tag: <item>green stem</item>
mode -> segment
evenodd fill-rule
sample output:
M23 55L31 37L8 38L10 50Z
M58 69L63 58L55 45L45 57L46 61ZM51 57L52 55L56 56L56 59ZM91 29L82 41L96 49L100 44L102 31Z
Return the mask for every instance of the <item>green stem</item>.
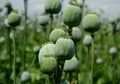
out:
M75 40L75 54L77 59L79 60L79 58L77 52L77 42ZM76 74L77 84L78 84L78 73L80 72L76 72Z
M92 49L91 54L91 59L92 57L91 62L91 84L93 84L93 78L94 66L94 34L92 33L91 35L93 40L92 41L92 47L91 51Z
M87 46L87 50L86 61L85 63L88 64L90 63L90 57L89 59L90 50L90 46ZM89 70L90 69L89 65L87 69Z
M58 61L59 67L58 66L58 71L56 80L56 84L60 84L62 73L65 61L61 63L62 62Z
M8 41L9 51L8 49L9 55L9 76L11 74L12 66L12 58L11 51L12 53L11 48L11 43L9 35L10 35L10 29L7 29L7 35ZM10 76L9 78L9 84L10 84Z
M31 69L35 61L37 56L35 54L31 64L30 65L29 69L31 72Z
M87 48L85 60L85 68L86 66L84 73L84 83L87 84L87 82L88 80L90 84L90 81L91 83L90 78L85 79L87 78L85 77L88 77L88 73L90 69L90 61L89 56L90 58L89 53L90 55L89 50L90 46L87 46Z
M24 51L23 56L24 54L23 59L23 66L25 71L26 67L26 51L27 39L27 0L24 0L24 6L25 14L25 18L24 29L25 27L24 36L24 44L23 51L24 49L23 53Z
M72 81L72 73L70 71L69 76L69 80L71 84Z
M113 84L116 84L116 79L115 76L116 78L115 74L116 76L115 72L116 68L115 70L115 61L117 60L114 59L112 64L113 66L113 70L114 68L113 73Z
M49 84L55 84L53 76L49 76Z
M45 84L49 84L49 77L47 75L45 78Z
M82 6L83 4L81 11L82 9L82 18L84 14L84 10L85 0L82 0Z
M75 40L74 44L75 42L75 54L77 59L79 60L79 58L77 52L77 42Z
M16 84L16 46L15 42L16 44L15 39L15 29L13 29L13 36L14 34L13 39L13 50L14 56L13 65L14 77L14 84Z
M46 29L44 25L44 29L45 39L46 43L48 40L47 28Z

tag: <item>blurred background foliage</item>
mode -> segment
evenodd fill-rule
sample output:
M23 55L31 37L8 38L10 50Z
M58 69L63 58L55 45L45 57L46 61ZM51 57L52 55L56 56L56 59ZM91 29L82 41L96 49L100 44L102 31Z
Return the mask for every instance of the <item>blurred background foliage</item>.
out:
M115 23L116 31L115 36L113 30L113 25L111 22L110 18L101 18L102 24L102 25L99 31L95 33L95 49L94 53L95 53L94 73L94 84L120 84L120 65L119 67L120 61L120 35L120 19L119 17L117 18L111 18L114 20L111 20ZM31 84L45 84L46 81L48 81L48 76L42 73L41 73L39 64L38 59L38 53L43 43L46 42L45 35L43 28L38 24L38 18L36 15L33 17L28 17L27 24L28 24L27 33L27 40L26 55L27 59L26 61L27 71L31 72L30 73L31 79ZM7 16L7 14L2 15L0 14L0 84L8 84L8 78L10 77L12 83L13 79L13 72L9 73L9 55L8 36L8 29L4 27L4 22ZM86 81L86 83L84 83L84 80L88 80L90 72L86 69L91 68L86 66L91 64L84 61L86 60L87 52L87 48L83 45L83 41L84 35L88 34L87 33L83 31L82 27L80 24L79 27L82 32L82 39L77 44L77 53L79 57L80 68L79 69L78 78L79 84L89 84L89 81ZM22 72L24 71L23 66L23 47L24 27L24 14L25 13L21 14L21 23L20 25L16 27L16 41L17 63L16 72L17 70L17 84L20 84L20 77ZM60 14L54 16L53 27L54 28L61 26L61 25L64 26L61 22L61 18L62 12L60 12ZM113 60L109 53L109 49L113 46L116 46L118 50L118 53L115 60ZM89 9L86 4L84 13L86 13L90 10ZM11 43L13 37L12 32L11 31L9 35ZM117 83L113 83L114 76L117 81L115 82ZM11 63L13 59L13 52L11 52L12 56L12 58ZM66 78L68 81L69 77L68 74ZM2 9L1 7L0 9L0 13L1 13ZM49 29L49 25L48 25L46 29ZM11 49L13 49L13 47L11 44ZM75 77L73 74L73 81ZM67 84L69 83L64 83Z

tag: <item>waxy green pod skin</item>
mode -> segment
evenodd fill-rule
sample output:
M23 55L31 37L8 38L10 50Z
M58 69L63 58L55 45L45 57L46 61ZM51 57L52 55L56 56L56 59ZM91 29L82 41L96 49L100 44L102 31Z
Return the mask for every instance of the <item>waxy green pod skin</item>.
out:
M8 23L9 25L14 27L19 25L20 23L20 17L17 13L11 12L8 16L7 21L8 19Z
M49 39L51 40L49 41L55 42L61 37L65 36L65 31L61 29L54 29L50 34Z
M89 35L85 35L84 39L83 40L83 44L87 46L91 46L92 42L92 37Z
M78 41L81 40L82 36L82 34L79 28L77 27L73 27L72 30L72 38L74 41Z
M21 76L21 82L26 82L30 81L30 73L28 71L24 71Z
M79 67L79 63L78 59L74 56L72 59L68 60L66 60L64 66L63 70L66 72L74 72L78 71Z
M0 7L0 12L3 10L1 6Z
M79 25L81 21L82 17L82 13L80 7L75 6L71 5L66 6L68 7L63 11L63 22L68 26L70 27L68 28L71 28Z
M55 72L56 72L57 68L57 61L55 57L43 57L42 61L41 59L40 68L41 72L46 73L44 74L49 74L49 75Z
M11 7L11 3L8 1L5 2L5 7L9 7L7 8Z
M45 3L45 9L46 13L52 14L56 14L60 12L61 8L61 4L62 5L60 1L61 0L46 0Z
M52 44L49 43L45 45L40 49L38 57L39 63L41 63L42 58L45 56L52 56L50 55L55 56L55 46L56 45Z
M49 22L49 17L45 15L41 15L40 17L39 15L38 22L41 26L46 26Z
M69 38L60 38L56 41L55 48L55 53L57 57L57 59L62 61L71 59L75 53L75 46L73 40Z
M109 50L109 54L113 56L117 55L118 50L117 49L116 47L111 47Z
M93 14L86 14L88 15L84 16L82 23L82 25L85 31L92 33L99 30L101 26L101 22L99 17L97 16L99 15Z

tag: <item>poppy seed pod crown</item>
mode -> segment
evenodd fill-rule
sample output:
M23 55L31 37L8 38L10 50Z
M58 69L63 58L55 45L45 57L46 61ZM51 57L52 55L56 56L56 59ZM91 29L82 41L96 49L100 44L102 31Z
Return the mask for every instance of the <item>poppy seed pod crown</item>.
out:
M55 53L57 57L58 60L68 60L72 58L75 53L75 46L73 40L69 38L60 38L56 41L55 48Z
M8 23L9 25L14 27L19 25L20 23L20 17L17 13L13 12L11 12L8 16L7 21L8 19Z
M97 14L87 14L87 15L83 17L82 25L85 31L92 33L99 30L101 25L101 22Z
M82 17L82 13L80 7L75 6L71 5L66 6L68 7L63 11L63 22L68 26L70 27L68 28L71 28L79 25L81 21Z
M45 3L45 9L46 13L52 14L56 14L60 12L61 8L61 4L62 5L60 1L61 0L46 0Z

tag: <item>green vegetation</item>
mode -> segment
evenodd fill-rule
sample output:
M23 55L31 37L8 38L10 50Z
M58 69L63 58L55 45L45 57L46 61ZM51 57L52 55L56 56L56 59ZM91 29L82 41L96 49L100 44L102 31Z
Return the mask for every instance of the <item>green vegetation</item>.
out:
M45 7L45 12L40 14L40 16L29 17L27 8L29 0L23 0L24 4L24 13L21 13L14 9L9 1L6 1L5 5L6 9L6 12L1 12L5 9L0 7L0 13L6 13L4 14L0 14L0 84L120 84L120 65L119 67L120 61L120 36L119 38L120 30L120 17L116 18L103 18L98 14L88 9L85 3L85 0L83 0L83 3L78 3L77 0L72 0L65 4L69 4L65 9L61 10L62 6L62 1L58 0L46 0L44 5Z

